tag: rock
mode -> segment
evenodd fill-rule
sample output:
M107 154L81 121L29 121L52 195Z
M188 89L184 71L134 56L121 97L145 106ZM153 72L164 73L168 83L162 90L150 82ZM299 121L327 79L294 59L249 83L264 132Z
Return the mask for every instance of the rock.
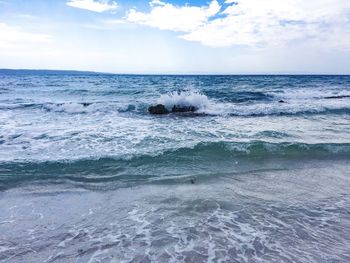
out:
M148 110L150 114L167 114L171 112L174 113L179 113L194 112L198 109L197 108L193 106L182 106L174 105L170 112L167 109L163 104L157 104L159 105L149 107Z
M350 96L350 95L341 95L337 96L331 96L323 97L326 99L338 99L349 98Z
M165 114L169 113L169 112L164 105L160 104L159 104L155 106L150 106L148 109L149 113L152 114Z
M285 101L284 100L280 100L277 102L281 103L285 103Z
M193 106L182 106L174 105L171 111L174 112L192 112L196 111L196 108Z

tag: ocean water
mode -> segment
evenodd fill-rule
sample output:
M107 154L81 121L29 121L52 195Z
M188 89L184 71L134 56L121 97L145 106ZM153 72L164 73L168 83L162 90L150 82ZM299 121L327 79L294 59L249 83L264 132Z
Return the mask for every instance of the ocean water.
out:
M61 72L0 71L0 262L346 262L350 262L350 76L148 76ZM162 103L169 109L175 105L197 107L196 113L174 114L157 116L148 114L148 106Z

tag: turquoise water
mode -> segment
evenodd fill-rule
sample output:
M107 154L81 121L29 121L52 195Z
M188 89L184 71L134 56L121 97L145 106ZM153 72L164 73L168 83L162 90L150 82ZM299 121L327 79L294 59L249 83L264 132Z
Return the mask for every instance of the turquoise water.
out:
M45 72L1 71L0 79L0 262L161 262L348 262L350 258L350 76L144 76L101 74L72 72ZM170 109L173 105L196 106L196 114L174 114L154 116L148 114L148 106L161 103Z

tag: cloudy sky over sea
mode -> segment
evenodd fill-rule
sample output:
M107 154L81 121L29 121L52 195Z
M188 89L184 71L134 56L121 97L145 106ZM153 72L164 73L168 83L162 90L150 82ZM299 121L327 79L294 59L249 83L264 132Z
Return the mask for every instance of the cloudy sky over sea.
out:
M342 0L268 0L184 1L180 0L164 1L155 0L149 1L120 0L116 1L98 0L29 0L1 0L0 5L0 68L68 69L89 70L119 73L326 73L350 73L350 2Z

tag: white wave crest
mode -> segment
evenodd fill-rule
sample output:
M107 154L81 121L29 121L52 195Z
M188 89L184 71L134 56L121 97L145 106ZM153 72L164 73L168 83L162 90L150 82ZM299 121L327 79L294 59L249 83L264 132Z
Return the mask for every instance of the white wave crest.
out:
M186 107L192 106L199 110L203 110L203 109L207 108L210 103L208 97L205 95L195 91L184 91L180 92L173 92L166 94L161 95L159 99L157 101L158 104L163 104L166 108L170 110L173 106L177 106Z
M75 113L86 113L92 110L89 108L79 103L75 103L71 102L73 103L52 104L43 105L45 106L43 107L47 110L55 112L63 112L72 114Z

